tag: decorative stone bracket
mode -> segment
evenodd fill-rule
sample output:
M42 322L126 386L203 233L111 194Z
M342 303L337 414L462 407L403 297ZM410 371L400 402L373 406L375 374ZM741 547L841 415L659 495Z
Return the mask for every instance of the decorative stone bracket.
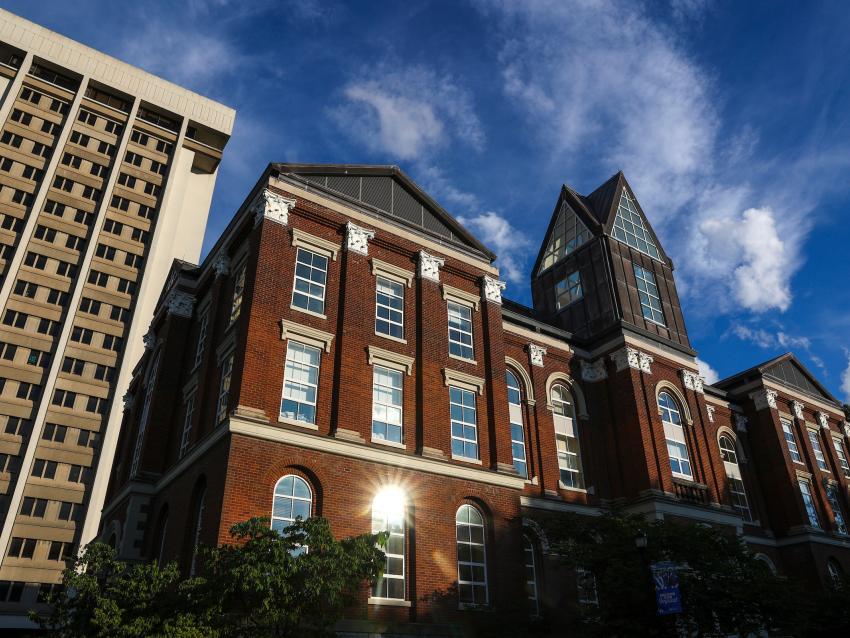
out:
M708 416L709 422L714 423L715 419L715 413L716 407L712 405L706 405L706 409Z
M345 246L346 250L351 251L368 257L368 242L375 237L375 232L356 225L349 221L346 224L346 242Z
M790 405L794 415L797 419L802 420L804 419L804 404L795 400L791 400Z
M230 261L228 257L224 254L220 254L213 260L212 266L217 276L225 275L229 274L230 266Z
M286 198L268 189L263 189L251 205L248 211L254 214L254 227L258 226L265 219L286 226L288 223L288 214L296 204L296 200Z
M821 428L829 430L829 424L827 415L823 412L817 412L816 417Z
M739 432L747 432L749 422L747 417L741 414L736 413L734 416L736 428Z
M606 371L604 358L600 358L592 362L581 361L581 368L582 380L591 383L601 381L607 378L607 371Z
M610 354L610 358L616 365L618 373L627 368L632 368L647 374L651 374L651 364L655 361L652 356L629 346L625 346L619 350Z
M498 280L494 278L484 275L483 280L484 294L486 300L497 304L502 304L502 292L506 287L506 282Z
M685 369L681 369L680 374L684 387L698 393L704 393L704 380L698 373Z
M184 291L173 289L169 292L165 302L166 310L167 314L171 314L182 317L189 318L192 316L195 300L193 296Z
M769 389L765 389L749 394L750 398L754 401L757 410L770 409L777 409L777 392Z
M419 251L418 276L423 279L427 279L432 281L439 282L439 270L445 263L444 259L430 254L424 251Z
M544 367L543 357L547 352L546 348L533 343L529 343L527 348L531 365L539 367Z

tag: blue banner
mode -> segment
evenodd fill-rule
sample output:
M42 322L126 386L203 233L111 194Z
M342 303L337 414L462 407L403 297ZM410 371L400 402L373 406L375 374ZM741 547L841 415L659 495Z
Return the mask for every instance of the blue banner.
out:
M677 567L675 563L668 561L651 564L652 575L655 584L657 609L659 615L667 615L681 613L682 606Z

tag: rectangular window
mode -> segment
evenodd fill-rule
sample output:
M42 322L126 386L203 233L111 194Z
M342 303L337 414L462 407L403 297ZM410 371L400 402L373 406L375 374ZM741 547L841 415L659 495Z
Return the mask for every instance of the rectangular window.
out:
M644 318L652 322L665 326L664 317L660 298L654 274L638 265L634 264L634 269L641 306Z
M478 455L476 400L474 392L460 388L450 386L450 403L452 456L478 460Z
M835 485L830 485L827 489L827 495L834 517L836 531L841 534L847 535L848 531L842 508L840 504L840 499L839 488Z
M378 276L376 280L376 333L400 339L404 339L404 284L390 280L384 277Z
M234 287L230 319L231 326L240 316L243 298L246 274L246 264L243 264L239 269L236 277L234 281Z
M803 479L798 479L798 484L806 511L809 523L812 527L821 528L818 518L816 509L811 491L811 487L808 481Z
M803 464L798 448L794 434L792 429L792 425L790 421L785 419L781 419L781 424L784 436L792 461Z
M848 460L841 440L833 438L833 444L842 472L846 478L850 478L850 464L848 464Z
M473 346L472 323L472 308L449 300L447 305L448 313L449 353L457 357L472 360L474 357Z
M283 393L280 413L280 417L312 424L316 423L316 409L317 389L319 377L321 352L318 348L290 340L287 349Z
M580 271L574 271L556 284L556 306L559 310L569 305L583 297L583 292L580 275Z
M216 419L216 423L221 423L227 417L227 413L229 400L229 392L231 383L233 362L234 362L234 355L230 354L223 361L221 366L220 387L217 405Z
M373 597L378 598L401 600L405 600L405 546L404 509L402 505L393 503L382 507L379 499L376 499L373 509L372 520L372 532L388 532L388 537L385 545L379 546L385 554L385 563L383 573L373 584L372 593Z
M292 302L293 306L319 314L324 314L324 306L328 261L327 257L299 247L297 251L296 266Z
M402 424L403 372L375 365L373 372L373 399L372 438L400 443L402 442Z
M809 430L808 435L814 452L817 465L820 470L827 472L829 471L817 432L816 431Z
M208 328L209 318L209 311L205 311L200 320L197 344L194 361L194 366L198 366L201 362L203 357Z
M196 392L192 392L187 398L185 402L184 420L183 424L179 454L179 458L183 458L188 449L190 440L191 428L194 413Z

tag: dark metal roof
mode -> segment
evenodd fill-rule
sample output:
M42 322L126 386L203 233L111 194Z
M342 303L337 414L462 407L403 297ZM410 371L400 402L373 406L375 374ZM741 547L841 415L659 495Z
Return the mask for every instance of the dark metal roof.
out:
M398 167L394 165L326 164L273 163L272 167L280 176L292 176L304 183L336 197L351 202L444 242L464 247L491 262L496 259L496 255L485 246Z

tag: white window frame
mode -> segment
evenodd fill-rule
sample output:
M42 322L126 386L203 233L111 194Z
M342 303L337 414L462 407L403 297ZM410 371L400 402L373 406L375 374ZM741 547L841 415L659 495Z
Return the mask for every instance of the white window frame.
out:
M662 302L655 275L652 271L644 268L638 264L633 263L633 269L636 281L643 318L646 320L666 328ZM646 315L648 310L649 316Z
M181 440L179 452L179 458L182 459L188 450L192 423L194 415L196 394L197 390L192 390L187 396L184 402L184 421L181 436Z
M799 452L799 447L796 441L796 437L793 430L793 423L788 419L780 418L781 426L788 451L791 458L794 463L803 464L802 458Z
M733 508L739 512L745 521L752 522L752 514L739 465L735 439L727 433L721 433L718 437L718 444L729 484L729 490L732 501ZM728 441L727 445L722 444L724 440Z
M404 372L398 369L377 363L373 367L373 387L371 440L378 443L404 446L404 412L403 408L404 400ZM398 384L387 385L379 382L379 374L385 375ZM387 436L391 428L398 428L398 440ZM376 422L384 426L385 433L382 437L376 430ZM390 422L390 414L394 411L398 412L398 423ZM378 418L382 408L385 416L383 419ZM389 402L379 397L389 395ZM396 392L398 393L398 403L393 399Z
M206 345L209 323L209 308L206 308L202 313L199 322L199 330L195 354L193 367L197 367L202 361Z
M664 428L665 438L672 476L689 480L694 480L693 468L690 458L685 429L682 422L683 414L682 408L672 394L666 391L661 391L658 395L658 406ZM661 396L666 396L673 407L662 404ZM674 459L681 470L674 470ZM672 417L674 413L678 418L678 424ZM688 472L681 471L687 463ZM675 438L680 435L681 440Z
M540 615L539 587L537 569L537 557L535 547L528 535L523 535L524 548L526 591L532 616L536 617Z
M456 513L456 538L458 577L458 596L459 602L462 607L468 606L472 607L485 606L489 603L489 593L487 569L486 537L487 531L484 517L478 509L468 504L462 504ZM469 547L470 560L460 560L460 548L461 544ZM482 562L471 560L473 550L480 546L483 557ZM464 600L462 596L462 589L465 585L472 588L472 600ZM483 587L484 593L484 602L475 601L475 587ZM472 522L472 516L468 515L463 518L461 512L474 512L480 522ZM462 567L468 568L471 579L462 578ZM480 529L480 542L473 539L473 529ZM477 568L483 572L483 579L476 579L474 572ZM460 531L466 527L465 535Z
M560 383L555 383L550 390L550 402L552 409L556 443L556 449L559 471L559 488L572 490L585 491L585 485L579 433L578 429L573 395L567 387Z
M473 315L474 309L472 305L461 303L455 299L447 299L447 305L449 356L455 358L467 361L474 362L474 348ZM459 321L458 325L454 326L452 324L453 314ZM465 344L461 338L468 335L469 343ZM459 353L452 352L453 345L459 350ZM460 339L453 336L453 332L460 336ZM468 312L468 317L463 315ZM468 328L464 325L468 322ZM465 349L469 351L467 356Z
M519 475L524 478L528 478L528 462L525 435L524 418L522 407L522 392L519 379L514 371L507 367L506 372L506 382L508 390L509 416L509 421L511 440L512 462ZM511 399L512 391L518 399L516 402ZM521 457L516 453L521 450Z
M300 476L293 474L288 474L279 478L273 489L270 523L270 528L275 530L275 521L281 521L286 523L282 529L278 530L281 535L285 534L285 529L299 520L305 520L313 515L313 491L310 483ZM292 515L295 509L296 502L307 503L308 514L306 518ZM282 493L278 494L279 487L287 478L293 478L291 494ZM309 497L296 496L296 487L299 483L306 487ZM281 501L287 501L289 508L289 516L282 516L277 507L282 507ZM309 550L308 546L300 546L291 553L296 556Z
M395 279L379 273L376 277L375 316L375 334L405 343L404 311L405 307L405 284ZM400 310L386 303L382 303L381 294L390 299L399 300L401 305ZM389 293L380 291L382 285L390 289L396 289ZM386 323L389 331L384 331L379 328L381 322ZM400 335L391 334L393 327L398 327ZM381 308L386 311L387 317L380 317Z
M449 387L452 458L467 461L480 462L480 448L477 424L477 400L475 391L453 385ZM457 420L451 413L453 407L457 407L461 413L461 417ZM468 446L474 446L475 455L470 457L467 453ZM462 447L463 453L456 453L454 448L456 442ZM460 428L462 434L455 435L455 424ZM452 393L459 393L460 403L455 400ZM471 410L472 421L468 420L467 412ZM465 400L471 397L471 407ZM470 438L468 429L472 429L472 438Z
M583 290L580 271L576 270L567 274L564 278L557 282L555 287L556 309L561 310L569 306L583 298Z
M311 246L297 246L292 294L290 308L324 318L326 296L330 257L326 252L316 249ZM311 278L299 275L298 270L299 264L309 269L309 276L316 272L320 272L324 274L323 281L315 281ZM320 302L320 310L309 309L311 299ZM324 259L324 269L314 265L313 258ZM299 281L306 282L308 292L298 290L297 286ZM298 294L306 300L306 306L299 305L296 301ZM300 261L302 254L310 254L309 263ZM311 289L313 286L317 287L320 293L313 293Z
M371 595L368 602L372 604L380 604L384 602L397 602L406 601L407 597L406 576L407 569L405 553L406 549L406 536L405 505L401 505L399 511L390 511L390 508L381 509L376 498L372 508L372 533L386 532L389 536L385 545L378 545L385 555L385 568L382 574L371 586ZM389 581L401 582L402 596L389 596ZM401 540L401 552L390 552L390 543L393 538ZM391 564L400 565L399 573L391 573Z
M811 484L808 479L800 478L798 476L798 485L804 505L809 523L814 528L820 529L821 525L817 513L817 509L814 501L814 497L811 490Z
M247 267L247 262L243 261L238 268L236 277L234 279L234 288L232 298L231 311L229 321L229 326L232 326L240 316L244 293Z
M230 352L221 358L220 369L220 380L219 391L217 399L216 416L215 424L217 425L223 422L227 417L229 398L234 360L234 352Z
M813 449L817 467L823 472L831 473L828 467L822 446L821 445L818 431L813 429L807 428L808 437Z
M845 478L850 478L850 464L848 461L842 441L838 438L834 437L832 439L834 448L839 462L839 465Z
M286 422L316 429L318 389L321 371L321 365L322 349L314 345L293 339L288 339L287 350L284 366L284 380L282 390L280 410L280 420ZM312 390L314 398L312 402L308 400L302 401L291 400L299 406L312 406L313 414L312 420L298 418L300 410L296 410L296 417L286 416L283 411L284 403L287 399L287 391L288 387L298 390L308 391ZM307 361L298 361L293 356L299 349L303 355L316 351L316 364ZM300 368L301 372L308 371L307 381L294 380L290 374L290 370L295 370L296 366ZM309 370L315 368L315 383L309 382Z
M826 487L827 499L833 512L833 516L838 533L844 535L848 535L848 530L843 509L840 502L839 486L836 484L831 484Z

